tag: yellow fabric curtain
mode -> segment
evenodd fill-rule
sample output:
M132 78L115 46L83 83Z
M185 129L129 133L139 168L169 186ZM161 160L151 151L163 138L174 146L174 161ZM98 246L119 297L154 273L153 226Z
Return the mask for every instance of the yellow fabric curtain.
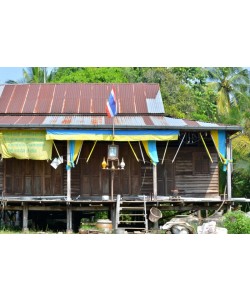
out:
M42 131L14 130L3 130L0 135L0 152L3 158L31 159L34 160L44 160L51 159L52 151L52 147L53 141L46 141L46 131Z

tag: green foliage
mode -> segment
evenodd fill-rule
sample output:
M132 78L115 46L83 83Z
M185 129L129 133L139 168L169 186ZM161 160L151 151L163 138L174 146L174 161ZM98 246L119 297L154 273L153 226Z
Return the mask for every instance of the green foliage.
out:
M108 211L98 211L94 213L96 214L95 215L94 220L97 221L99 219L108 219Z
M55 74L52 79L53 82L70 82L93 83L98 83L105 82L116 83L129 82L125 74L129 74L128 70L124 70L124 68L114 68L102 67L104 68L96 67L85 67L81 68L58 68Z
M23 73L24 81L27 83L43 83L45 78L46 78L46 74L44 74L45 70L45 68L37 67L31 67L23 69Z
M222 67L218 68L208 68L209 83L214 89L217 94L217 109L219 114L227 116L230 111L231 107L235 106L239 106L239 108L245 110L249 105L249 96L248 92L249 84L249 77L248 70L246 69L234 67Z
M249 161L245 162L241 161L238 163L242 163L242 168L240 171L235 171L233 174L232 183L233 197L241 197L250 198L250 174L249 169L250 171L250 165ZM246 167L248 167L248 171L246 171L243 169L244 165Z
M245 215L245 213L239 210L230 212L224 214L223 222L223 226L227 229L229 234L250 234L250 218Z
M177 214L178 214L178 211L161 211L162 213L162 217L163 218L159 219L159 225L162 225L169 221ZM160 207L159 208L160 210Z

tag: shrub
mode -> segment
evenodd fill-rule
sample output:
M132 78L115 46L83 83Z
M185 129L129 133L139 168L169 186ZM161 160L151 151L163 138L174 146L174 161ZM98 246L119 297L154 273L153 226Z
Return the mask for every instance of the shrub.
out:
M228 230L228 234L250 234L250 218L246 216L247 215L243 212L239 210L230 212L224 214L223 222L223 226Z

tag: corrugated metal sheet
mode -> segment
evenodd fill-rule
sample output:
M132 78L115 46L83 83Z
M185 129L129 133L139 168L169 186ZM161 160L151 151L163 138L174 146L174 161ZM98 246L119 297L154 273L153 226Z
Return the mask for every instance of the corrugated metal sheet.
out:
M148 98L146 99L147 107L149 113L155 113L160 112L164 113L164 108L162 99L161 95L160 90L159 90L155 98Z
M198 121L196 122L200 125L198 126L205 127L220 127L220 125L215 123L210 123Z
M164 109L158 84L133 83L119 84L108 84L104 83L100 84L66 83L68 84L29 84L7 85L0 85L0 127L6 128L10 127L29 128L36 127L46 128L55 127L62 128L69 127L73 128L96 127L100 128L105 127L112 128L113 119L106 117L105 106L111 90L114 86L118 104L118 111L119 115L114 119L115 125L120 128L140 128L142 127L153 128L191 130L199 130L216 129L236 131L242 130L241 126L235 126L211 123L164 117Z
M132 117L128 116L129 117L116 117L115 120L115 125L126 126L143 126L148 125L145 122L144 118L140 116L136 117Z
M90 128L96 127L100 128L105 127L112 127L113 122L112 118L101 116L76 116L62 115L58 116L50 115L52 116L22 115L0 115L0 127L24 127L22 128L39 127L46 128L55 127L62 128L66 127L77 128L82 128L86 127ZM235 126L212 123L205 123L204 127L202 122L198 122L172 118L161 116L117 116L114 120L114 124L119 128L140 128L144 127L151 128L172 129L193 130L199 130L216 129L236 131L242 130L240 126Z
M2 93L2 92L4 88L4 85L0 85L0 98Z
M119 113L134 114L146 114L150 113L159 114L165 114L161 104L161 98L158 84L133 83L119 84L108 84L104 83L96 84L91 84L71 83L69 84L29 84L7 85L1 86L2 90L0 98L0 113L12 113L16 114L20 113L53 114L78 114L105 114L105 106L111 90L113 86L116 93Z
M183 119L179 119L167 117L165 118L166 120L168 125L171 126L175 126L179 127L178 126L180 127L187 126L187 125L184 121Z

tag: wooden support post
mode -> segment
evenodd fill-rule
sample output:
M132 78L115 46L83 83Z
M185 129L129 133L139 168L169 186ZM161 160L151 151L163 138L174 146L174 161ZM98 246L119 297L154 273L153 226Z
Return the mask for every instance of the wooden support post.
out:
M16 211L15 216L15 226L19 227L20 225L20 212L18 211Z
M72 233L73 232L72 227L72 210L70 205L68 205L67 208L67 228L66 232L68 233Z
M23 208L23 232L27 232L29 231L28 224L28 204L26 203L24 203Z
M113 194L114 186L113 188L114 184L114 170L111 170L111 201L113 201Z
M71 199L71 168L68 168L67 171L67 200L70 201ZM70 164L70 144L68 140L67 143L67 165Z
M197 210L198 223L201 224L202 219L201 214L201 210Z
M156 230L159 228L159 224L158 221L157 221L153 223L153 229L157 229Z
M110 216L112 223L112 228L115 229L116 227L116 210L115 208L116 206L113 202L112 205L110 207ZM121 196L119 195L118 193L117 198Z
M157 165L154 165L153 163L153 198L156 202L157 198Z
M120 205L121 197L119 193L117 196L116 206L115 213L115 225L114 229L117 230L118 228L119 223L120 209Z
M232 195L232 184L231 180L232 168L232 162L231 164L232 156L232 142L228 137L227 142L227 158L229 161L227 167L227 188L228 200L231 201Z

